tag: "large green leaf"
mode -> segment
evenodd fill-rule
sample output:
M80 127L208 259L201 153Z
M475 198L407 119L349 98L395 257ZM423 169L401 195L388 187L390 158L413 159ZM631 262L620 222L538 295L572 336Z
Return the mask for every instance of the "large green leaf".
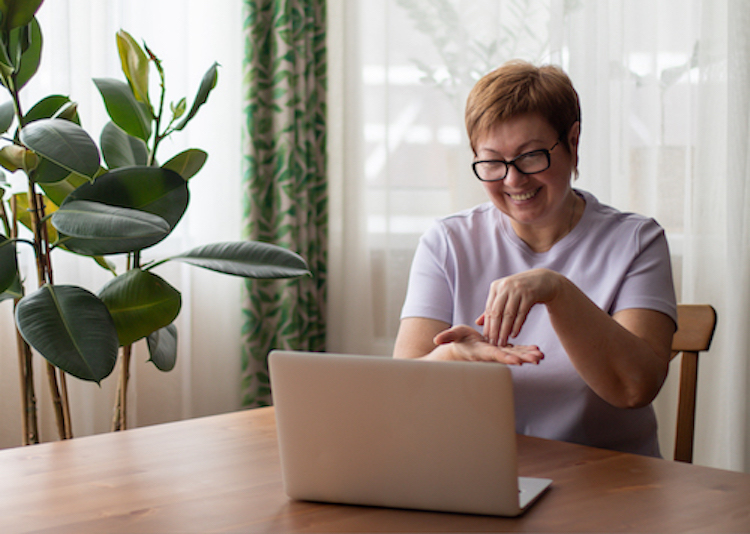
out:
M112 122L108 122L102 130L100 141L103 157L109 169L140 165L145 166L148 161L148 149L144 141L140 139L127 134L120 128Z
M36 103L25 115L24 119L27 124L42 119L47 119L55 117L59 111L72 103L69 97L61 95L49 95ZM72 121L80 126L80 119L76 113Z
M177 328L173 323L165 327L160 329L148 335L147 340L147 344L150 355L150 360L160 371L167 372L172 370L176 364L178 335Z
M129 85L119 80L107 78L95 78L94 82L102 96L108 113L113 122L121 128L128 134L147 142L151 135L151 113L144 104L137 101Z
M132 37L132 36L123 30L119 30L116 35L116 39L118 50L120 57L122 70L128 80L136 100L144 103L150 106L150 102L148 93L149 83L149 59L144 52Z
M89 177L94 177L100 169L99 151L95 143L81 127L70 121L61 119L42 119L29 124L21 130L20 139L29 148L44 158L69 171Z
M178 124L175 129L180 130L184 129L188 123L196 114L198 110L207 100L209 94L216 84L218 79L218 63L214 63L204 75L201 82L196 98L187 116L184 117Z
M12 101L7 101L0 105L0 133L4 133L8 131L12 124L15 117L15 109Z
M198 173L205 163L208 156L205 151L198 149L188 149L175 156L161 166L163 168L170 169L181 175L183 179L188 180Z
M11 285L4 292L0 293L0 302L11 299L19 299L24 295L24 290L20 280L20 277L17 275Z
M300 255L276 245L266 243L250 241L234 242L217 243L198 247L169 259L180 261L222 273L249 278L269 279L274 278L291 278L310 274L307 264Z
M167 221L171 228L175 227L187 208L189 200L188 187L186 181L173 171L156 167L136 166L116 169L100 176L92 183L81 186L68 196L66 202L77 200L89 200L115 206L140 210L157 215Z
M80 379L99 382L111 373L115 365L118 349L117 334L113 320L103 302L92 293L78 286L52 285L47 284L19 301L16 311L16 321L19 331L26 341L55 366Z
M28 25L33 19L43 0L0 0L0 13L2 16L2 29L9 30Z
M17 33L19 39L25 41L21 44L22 52L19 65L16 70L16 78L15 85L18 90L24 87L27 83L36 73L40 64L43 40L40 26L35 17L30 22L27 27L14 30L11 36L12 40Z
M133 269L107 283L99 292L99 296L106 305L115 322L120 345L128 345L172 323L179 313L181 305L181 297L179 292L162 278L152 273L137 269Z
M15 241L10 240L0 234L0 295L10 288L17 277L18 270L17 265L17 259Z
M75 190L79 187L90 182L87 178L77 174L69 174L65 179L52 183L41 183L40 186L43 190L48 198L57 206L60 206L67 197Z
M93 256L132 252L152 246L166 237L172 229L167 221L156 215L143 211L104 204L99 202L83 200L70 201L70 195L60 208L52 215L51 222L64 239L64 246L73 252Z
M54 163L50 160L43 158L39 158L38 164L37 164L33 174L35 181L40 184L52 184L60 182L70 176L74 176L77 174L69 172L69 170ZM77 175L86 180L88 179L81 175Z

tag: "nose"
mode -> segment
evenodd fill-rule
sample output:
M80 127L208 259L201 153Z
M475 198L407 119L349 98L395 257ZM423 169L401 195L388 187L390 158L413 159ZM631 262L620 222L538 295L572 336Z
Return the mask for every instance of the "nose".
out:
M506 176L503 182L506 186L511 187L515 187L519 185L524 183L528 178L528 176L522 173L513 165L509 165L508 171Z

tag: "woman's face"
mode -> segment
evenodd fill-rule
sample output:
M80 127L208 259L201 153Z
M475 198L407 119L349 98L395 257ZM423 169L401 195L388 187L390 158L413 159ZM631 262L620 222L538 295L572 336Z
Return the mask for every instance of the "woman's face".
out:
M574 204L571 186L571 177L577 158L579 123L575 123L568 134L568 144L574 153L568 153L564 141L555 146L558 140L557 133L541 115L529 114L515 117L497 124L488 134L478 140L476 160L512 160L522 154L541 149L550 150L550 168L535 174L524 175L511 165L504 180L493 182L482 182L486 192L496 207L510 218L519 236L526 230L536 231L546 228L550 231L557 229L566 233L570 230L571 208Z

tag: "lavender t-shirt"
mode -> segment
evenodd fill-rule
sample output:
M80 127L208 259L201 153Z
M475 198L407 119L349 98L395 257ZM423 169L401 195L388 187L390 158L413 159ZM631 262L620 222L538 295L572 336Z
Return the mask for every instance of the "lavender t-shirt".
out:
M507 217L490 203L443 218L422 236L413 261L407 294L401 317L431 318L451 324L473 325L484 309L490 285L496 279L535 268L547 268L565 275L595 303L609 314L628 308L643 308L661 311L676 320L676 305L668 247L663 230L654 220L630 213L624 213L602 204L589 192L575 191L587 201L584 214L574 229L547 252L535 253L515 234ZM589 388L571 364L552 327L545 306L537 305L531 311L520 335L510 341L522 345L538 345L546 356L539 366L511 366L514 384L517 432L524 434L628 452L659 456L655 415L651 406L637 409L616 408L603 400Z

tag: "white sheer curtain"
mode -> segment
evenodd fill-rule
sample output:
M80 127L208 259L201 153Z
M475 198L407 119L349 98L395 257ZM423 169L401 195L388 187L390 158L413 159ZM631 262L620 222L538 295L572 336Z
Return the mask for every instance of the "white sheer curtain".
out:
M700 368L695 462L736 470L750 470L748 335L750 279L750 192L749 188L750 46L746 35L750 6L741 0L392 0L377 2L331 2L331 106L332 234L329 349L335 351L388 354L392 347L411 258L418 237L433 218L484 200L469 170L471 158L463 129L462 111L465 95L477 76L513 57L560 64L569 72L582 98L583 116L580 175L577 186L590 191L606 204L656 217L668 232L680 302L709 302L718 310L719 322L714 344ZM662 447L667 456L672 447L677 367L655 405L660 418Z
M96 140L107 119L102 101L92 81L92 77L114 77L122 80L114 33L123 28L140 43L145 42L161 59L167 75L167 103L185 96L191 104L204 72L217 60L221 65L218 85L192 124L160 147L159 158L165 160L187 147L198 147L210 153L206 166L191 182L191 203L185 218L172 236L147 254L160 258L207 242L241 239L240 165L242 56L243 52L241 2L234 0L214 0L209 8L204 0L57 0L44 2L38 14L45 40L40 72L29 84L25 99L26 109L38 99L49 94L65 94L78 103L84 126ZM137 344L132 369L129 424L137 426L239 409L239 383L242 285L240 279L171 263L157 271L183 293L183 307L177 322L179 337L178 362L172 373L160 373L150 362L143 342ZM21 427L18 374L11 301L0 304L0 448L20 444ZM109 431L116 378L116 372L99 386L69 378L73 431L76 436ZM96 292L110 277L92 262L63 253L53 256L57 283L77 283ZM57 439L40 357L36 370L40 429L44 442ZM151 74L156 92L156 74ZM30 270L26 278L36 280Z

